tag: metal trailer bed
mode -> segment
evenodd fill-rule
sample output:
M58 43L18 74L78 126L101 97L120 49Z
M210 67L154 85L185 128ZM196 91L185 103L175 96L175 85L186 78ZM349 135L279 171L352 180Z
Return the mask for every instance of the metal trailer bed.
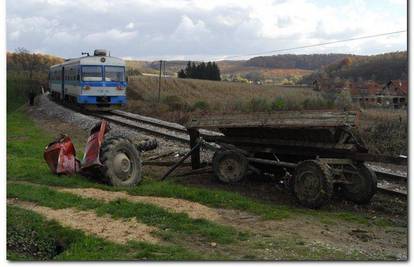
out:
M234 183L239 181L250 172L271 174L284 180L296 198L302 205L312 208L318 208L329 201L334 192L334 188L340 190L347 199L359 203L368 203L376 192L377 184L376 176L363 162L368 161L400 163L401 159L387 156L370 154L366 146L355 130L358 123L358 112L296 111L284 111L280 112L247 114L213 115L192 118L186 125L190 137L191 157L192 169L200 169L200 144L206 144L211 148L211 143L218 145L212 161L213 171L220 180L227 183ZM210 129L220 131L223 135L210 135L200 134L199 129Z

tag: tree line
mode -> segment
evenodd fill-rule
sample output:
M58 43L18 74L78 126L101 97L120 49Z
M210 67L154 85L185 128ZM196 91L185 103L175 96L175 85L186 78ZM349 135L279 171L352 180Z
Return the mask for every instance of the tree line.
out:
M185 69L181 69L177 74L178 78L189 78L196 79L213 80L220 81L221 79L220 74L220 70L218 66L215 62L206 62L208 63L203 62L199 63L191 62L189 61Z
M343 59L353 55L347 54L313 54L303 55L285 54L280 55L254 57L248 60L244 64L247 66L261 67L268 68L297 69L302 69L315 70L328 65L339 61Z
M379 83L386 83L391 80L395 80L399 79L403 80L407 80L408 76L408 57L407 52L393 52L391 53L387 53L370 56L350 56L336 63L327 66L307 76L303 77L302 83L311 84L313 80L318 80L322 79L327 80L338 80L338 79L354 81L369 80L373 80Z

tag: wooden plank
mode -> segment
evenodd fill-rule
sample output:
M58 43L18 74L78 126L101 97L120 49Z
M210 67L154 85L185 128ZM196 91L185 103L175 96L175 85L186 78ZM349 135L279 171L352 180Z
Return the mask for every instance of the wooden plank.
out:
M255 127L278 128L302 128L315 127L320 128L329 127L356 126L357 112L309 111L280 111L282 112L264 113L234 114L218 115L211 115L199 117L193 117L186 125L187 128L242 128Z
M250 145L257 144L267 146L269 147L274 146L291 146L296 147L293 149L304 148L309 148L311 147L325 149L333 149L348 150L350 151L356 148L354 144L339 144L331 143L313 142L305 141L287 140L283 140L271 138L263 138L241 137L213 136L215 137L205 137L205 141L215 142L219 142L235 144L243 144Z

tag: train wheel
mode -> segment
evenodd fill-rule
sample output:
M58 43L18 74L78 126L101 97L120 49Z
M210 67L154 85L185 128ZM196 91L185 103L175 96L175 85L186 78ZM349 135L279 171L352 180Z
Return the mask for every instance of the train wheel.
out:
M355 167L350 166L346 166L345 169L344 174L350 184L346 184L342 185L342 191L345 198L356 203L361 204L365 204L369 202L377 190L377 179L375 173L368 168L365 164L360 164Z
M100 156L101 163L103 164L102 172L112 185L117 186L135 186L142 180L141 161L139 152L129 140L123 137L112 137L105 140L101 147Z
M247 172L248 168L248 162L246 157L240 153L236 151L230 150L225 151L218 151L214 154L212 163L214 172L218 179L223 182L228 183L235 183L243 179Z
M307 160L298 164L295 170L295 174L291 181L291 188L298 202L307 207L312 208L318 208L327 203L330 199L333 193L333 182L332 175L327 164L314 160Z

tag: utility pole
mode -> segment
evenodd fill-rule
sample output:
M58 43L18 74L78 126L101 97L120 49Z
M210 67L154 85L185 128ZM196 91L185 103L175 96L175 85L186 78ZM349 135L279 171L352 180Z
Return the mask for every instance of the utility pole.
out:
M159 76L159 80L158 93L158 103L160 103L160 98L161 86L161 82L162 66L162 62L164 61L160 60Z

